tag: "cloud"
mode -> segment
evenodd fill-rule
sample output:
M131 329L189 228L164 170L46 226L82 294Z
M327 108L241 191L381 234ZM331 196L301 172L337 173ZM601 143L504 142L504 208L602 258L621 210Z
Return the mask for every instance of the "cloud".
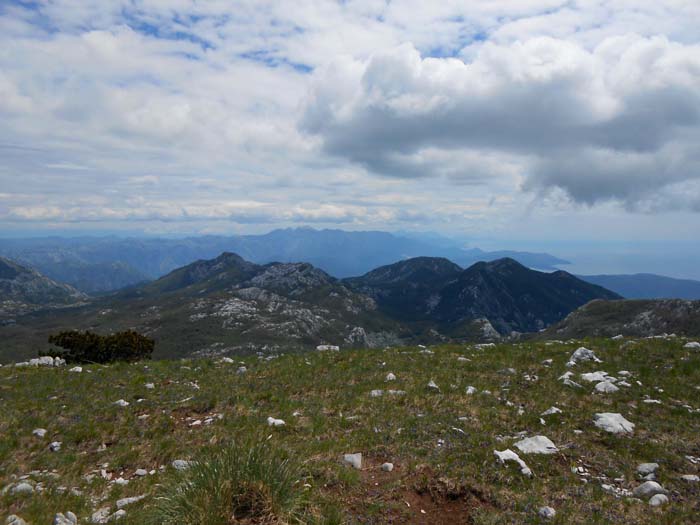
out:
M462 174L479 179L500 178L519 164L526 189L541 190L556 187L563 189L575 200L589 204L613 198L630 203L669 184L700 178L696 145L700 139L700 46L674 43L663 37L624 36L605 39L591 52L577 43L542 36L510 44L484 44L472 60L424 57L410 44L379 52L364 61L343 58L317 73L300 128L322 140L324 152L348 159L379 175L404 178ZM467 154L476 160L476 171L459 156Z
M468 2L362 1L238 2L234 11L229 0L47 0L40 2L0 1L0 229L12 230L22 223L53 228L61 224L137 224L147 229L228 228L276 227L309 223L356 228L508 232L514 223L526 227L535 212L545 217L577 216L578 203L617 209L615 224L634 225L640 213L657 214L669 209L699 210L693 197L698 179L698 33L699 3L682 0L655 2L648 0L476 0Z

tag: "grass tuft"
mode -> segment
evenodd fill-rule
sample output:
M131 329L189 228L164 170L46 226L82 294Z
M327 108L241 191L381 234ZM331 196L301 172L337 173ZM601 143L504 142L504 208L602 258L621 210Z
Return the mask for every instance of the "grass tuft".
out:
M300 522L306 503L302 488L301 468L282 451L274 449L266 444L243 445L233 444L210 457L195 461L187 471L175 473L164 482L152 507L146 510L145 523L156 525L198 525L202 524L225 525L242 523L253 524L277 525Z

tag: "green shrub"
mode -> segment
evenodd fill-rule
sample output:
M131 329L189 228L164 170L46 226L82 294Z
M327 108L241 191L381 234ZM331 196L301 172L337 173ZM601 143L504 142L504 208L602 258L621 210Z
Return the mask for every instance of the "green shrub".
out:
M153 340L134 331L130 330L109 335L103 336L87 331L65 331L49 336L48 342L65 350L57 354L53 351L52 354L62 357L69 363L109 363L117 361L136 361L150 358L153 352L155 344Z
M300 467L291 461L283 452L274 450L265 444L257 444L248 447L231 445L209 458L193 462L187 470L175 473L164 482L152 506L146 510L145 523L155 525L226 525L239 523L254 524L274 524L309 523L305 518L306 504Z

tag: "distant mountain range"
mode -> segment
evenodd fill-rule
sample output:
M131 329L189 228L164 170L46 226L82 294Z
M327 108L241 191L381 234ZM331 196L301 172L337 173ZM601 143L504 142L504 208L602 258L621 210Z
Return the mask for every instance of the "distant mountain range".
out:
M617 299L616 294L561 271L546 273L531 270L510 258L478 263L465 270L447 259L423 257L402 261L373 270L360 277L340 280L308 263L270 263L261 265L250 262L235 254L225 253L211 260L200 260L173 271L159 279L92 300L89 304L60 310L37 311L18 317L15 325L0 328L0 357L21 356L45 347L48 334L65 329L89 329L104 333L131 328L157 339L156 355L163 357L283 350L307 349L321 343L349 346L379 347L409 342L464 341L495 340L514 331L523 332L539 330L562 319L573 310L593 299Z
M318 230L307 228L278 230L262 235L224 236L205 236L180 239L128 239L113 237L7 239L0 241L0 254L36 269L52 279L67 283L87 293L97 293L109 291L161 277L171 271L200 259L211 259L224 252L234 252L259 265L274 262L308 262L338 278L361 275L379 266L418 256L447 257L464 268L478 261L486 261L510 257L529 267L551 271L567 261L548 254L505 251L486 252L476 248L465 249L455 242L441 237L406 237L384 232L350 232L338 230Z

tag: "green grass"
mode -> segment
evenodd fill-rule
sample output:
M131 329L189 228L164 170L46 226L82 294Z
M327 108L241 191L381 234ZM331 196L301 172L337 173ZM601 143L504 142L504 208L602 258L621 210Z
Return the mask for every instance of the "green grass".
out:
M537 508L547 504L558 510L554 523L695 523L700 511L700 486L680 480L682 474L697 474L699 469L684 456L700 456L700 413L690 413L682 404L700 409L700 353L684 350L682 340L639 340L621 349L621 342L603 340L563 343L530 342L480 350L470 346L435 347L431 356L413 347L288 355L269 361L245 356L248 374L236 374L237 367L208 360L160 361L85 367L81 375L65 370L0 368L0 491L25 475L44 486L43 492L27 496L0 494L0 523L13 512L33 524L50 523L56 512L74 511L83 521L102 506L115 512L117 499L145 494L146 498L125 508L124 524L167 522L199 523L197 512L233 507L241 486L253 486L279 523L539 523ZM630 370L632 387L607 395L592 395L593 384L575 390L557 381L572 351L582 344L595 350L603 364L579 364L573 372ZM658 481L671 492L671 505L657 509L603 492L602 482L630 490L639 484L634 469L639 462L659 462ZM561 450L554 456L521 455L535 474L525 479L514 465L497 465L492 450L512 448L518 432L547 435ZM592 426L595 412L618 412L637 425L632 436L612 436ZM359 472L341 463L342 453L363 452L364 468ZM199 460L201 466L180 475L170 465L174 459ZM404 396L370 398L372 389L406 390ZM554 404L564 411L540 424L540 413ZM123 487L102 478L100 471L130 480ZM265 423L268 416L285 419L285 427L271 428ZM586 482L570 470L582 464L590 474ZM44 440L31 435L37 426L48 429ZM390 475L378 468L387 460L396 466ZM61 452L48 452L50 441L62 441ZM440 387L440 392L429 392L426 385L432 378ZM139 467L156 473L139 478L134 473ZM642 403L645 395L662 401L661 405ZM112 403L123 398L131 404L123 409ZM384 383L388 371L397 375L396 382ZM480 391L473 396L465 393L470 384ZM542 366L543 359L554 359L551 367ZM539 376L535 382L524 379L525 374ZM227 523L219 518L205 523Z

